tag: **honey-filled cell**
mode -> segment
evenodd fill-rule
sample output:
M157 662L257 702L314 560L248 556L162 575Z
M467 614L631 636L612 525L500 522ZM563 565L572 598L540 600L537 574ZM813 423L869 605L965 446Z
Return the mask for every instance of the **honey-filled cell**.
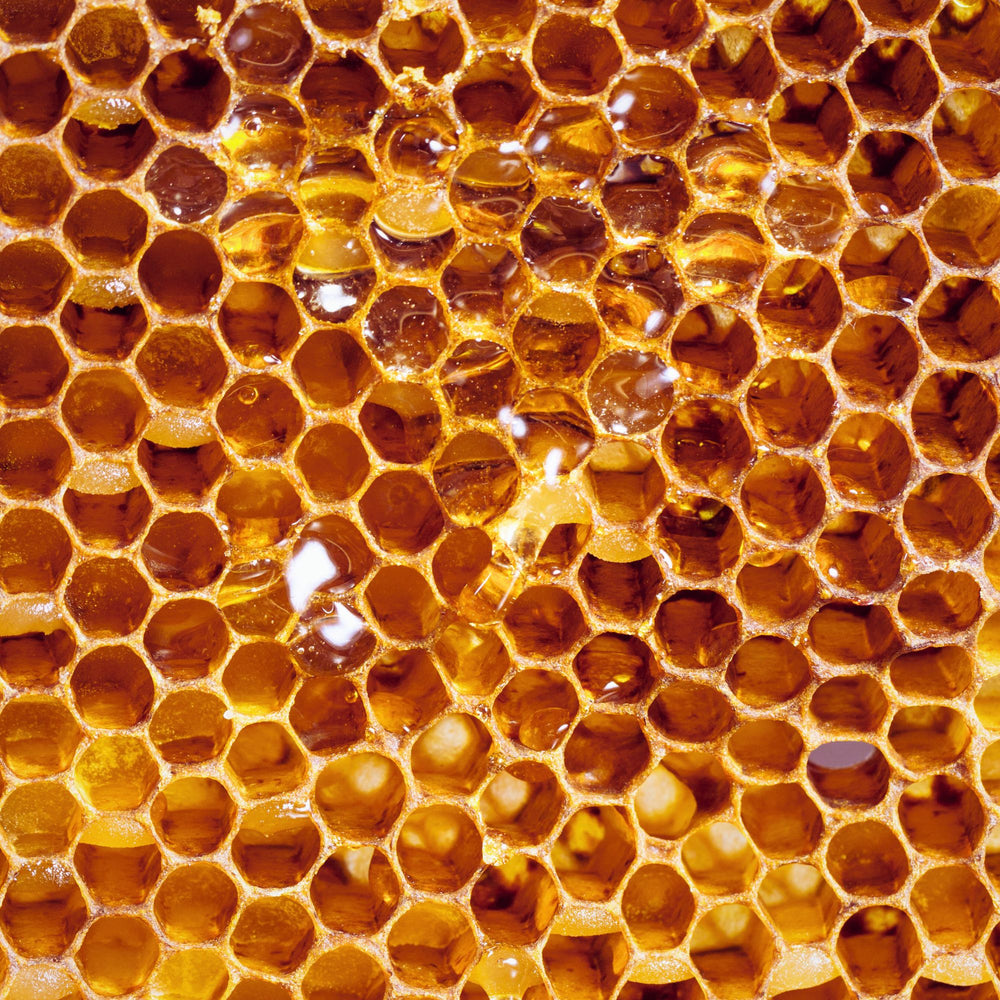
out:
M1000 883L1000 839L990 826L1000 798L1000 396L994 372L1000 353L1000 97L1000 4L988 0L475 0L0 0L0 866L0 996L7 1000L140 996L158 1000L387 1000L398 993L480 1000L844 1000L851 996L994 1000L1000 949L989 900Z

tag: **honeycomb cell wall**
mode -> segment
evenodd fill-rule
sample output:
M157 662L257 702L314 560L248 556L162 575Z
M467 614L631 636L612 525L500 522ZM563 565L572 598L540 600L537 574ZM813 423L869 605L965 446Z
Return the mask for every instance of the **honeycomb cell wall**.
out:
M6 1000L426 1000L846 1000L850 997L998 1000L1000 866L1000 286L1000 7L995 0L310 0L0 0L0 995Z

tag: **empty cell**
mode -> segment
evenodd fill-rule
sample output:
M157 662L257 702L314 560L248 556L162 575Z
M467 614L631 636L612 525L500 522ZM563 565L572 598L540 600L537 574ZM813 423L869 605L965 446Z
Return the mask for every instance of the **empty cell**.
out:
M735 388L756 367L757 353L754 331L741 315L727 306L713 304L699 306L687 313L675 328L670 347L673 362L685 377L707 391L723 391Z
M861 41L864 29L853 6L844 0L824 0L816 5L799 0L787 0L778 9L772 22L772 37L778 53L788 66L799 71L827 71L843 65Z
M968 724L956 710L942 705L918 705L901 709L892 719L888 733L888 741L891 748L910 769L918 771L945 766L954 762L963 754L971 738L971 733Z
M876 604L867 605L835 600L825 605L814 614L809 623L809 639L814 652L826 661L836 663L857 663L867 661L881 662L901 648L902 641L888 607Z
M813 750L807 759L806 772L810 782L817 793L825 802L848 808L873 806L886 796L891 775L891 768L878 748L869 743L861 741L837 741L823 744Z
M600 934L586 935L550 934L542 952L542 960L557 997L561 1000L610 1000L629 960L629 950L624 936L619 931Z
M772 870L762 881L758 893L760 904L774 922L785 941L794 944L822 941L831 932L840 908L840 900L816 867L808 864L790 863Z
M920 240L910 231L902 227L887 225L875 225L858 229L845 246L840 258L840 268L849 297L864 309L875 311L892 311L909 307L918 298L930 277L928 261Z
M686 837L681 849L681 857L686 871L700 892L710 895L723 895L742 892L748 889L758 875L759 865L754 846L741 829L731 822L716 822L696 830Z
M881 822L866 820L845 825L835 832L827 847L826 860L830 873L842 888L853 895L868 896L891 895L903 886L910 872L910 863L906 852L893 832Z
M574 785L587 791L610 793L622 792L645 768L650 760L649 743L636 719L630 715L594 712L579 721L565 745L563 753L568 777Z
M519 946L533 943L547 930L559 906L559 890L554 878L543 865L526 855L514 855L507 862L488 866L473 886L470 903L471 912L482 930L493 940Z
M872 216L899 215L907 214L923 206L940 186L938 171L928 150L921 142L905 132L880 132L867 134L857 146L848 164L848 180L864 209Z
M928 935L935 944L958 948L972 947L986 929L991 915L992 903L988 891L969 868L958 866L932 868L923 874L913 886L910 899L915 912Z
M310 896L320 920L332 930L355 934L370 934L380 929L392 915L401 897L399 880L383 851L372 847L339 847L318 868L310 884Z
M306 809L280 803L259 805L247 812L235 834L231 847L233 861L240 873L251 885L269 888L294 886L302 880L318 858L321 845L320 834Z
M931 857L968 857L976 847L984 832L985 816L983 806L973 789L957 778L949 775L940 774L917 781L904 788L898 803L898 813L904 832L914 848Z
M868 674L855 674L832 678L819 685L811 698L809 707L812 714L828 726L870 733L878 728L888 709L888 703L878 683Z
M462 911L453 905L430 901L415 903L393 923L387 938L388 956L396 973L406 984L419 988L436 990L455 985L470 967L477 952L477 941L472 927Z
M397 838L395 852L404 876L418 890L439 893L456 891L466 884L482 863L482 838L474 822L467 812L453 805L438 803L416 809L404 819Z
M932 136L935 148L942 163L953 176L960 179L992 177L1000 166L1000 150L995 143L996 127L1000 122L1000 103L996 96L984 90L971 88L956 90L946 96L935 111Z
M743 904L727 904L709 911L696 923L689 946L692 962L703 978L716 993L727 1000L752 996L760 987L769 970L774 957L774 945L766 926L756 912Z
M912 922L905 912L891 906L875 905L857 911L841 926L837 941L837 952L849 976L861 990L878 995L884 995L899 992L916 973L924 960L919 938Z
M536 844L548 838L560 816L565 800L565 794L557 778L547 766L530 761L520 761L512 764L498 773L485 787L480 798L479 809L483 821L490 831L497 831L507 840L515 844Z
M619 807L604 807L590 806L576 811L567 821L552 847L551 858L552 864L565 890L578 899L603 902L613 895L636 856L635 834L624 810Z

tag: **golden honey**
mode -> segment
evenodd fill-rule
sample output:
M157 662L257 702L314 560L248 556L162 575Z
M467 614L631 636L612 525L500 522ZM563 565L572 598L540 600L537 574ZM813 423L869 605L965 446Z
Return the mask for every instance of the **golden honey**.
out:
M1000 260L1000 6L989 0L191 0L0 0L0 995L6 1000L73 1000L134 995L159 1000L741 1000L843 1000L851 996L995 1000L1000 965L1000 736L1000 396L1000 290L990 275Z

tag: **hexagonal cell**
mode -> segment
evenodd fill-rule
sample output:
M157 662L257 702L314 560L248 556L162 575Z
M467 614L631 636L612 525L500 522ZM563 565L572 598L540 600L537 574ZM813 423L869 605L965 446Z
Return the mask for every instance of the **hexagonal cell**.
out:
M35 7L25 8L13 0L0 4L0 34L7 42L47 42L55 40L66 25L74 11L74 0L50 0Z
M726 682L735 695L746 704L757 706L780 704L797 696L808 683L812 675L809 662L799 648L783 637L762 635L751 638L740 647L730 661L726 674Z
M756 912L743 904L726 904L709 911L695 925L689 946L692 963L711 988L726 998L751 996L759 989L770 968L774 955L774 945L769 931Z
M228 700L240 713L251 715L266 715L279 709L290 694L296 678L293 660L285 645L274 642L257 642L241 646L234 652L221 678Z
M310 753L325 756L342 751L363 738L366 729L367 717L356 687L347 678L333 677L311 677L302 684L289 711L289 721L296 734Z
M26 779L44 777L64 771L70 764L82 734L75 720L66 707L56 698L43 695L26 695L9 700L0 712L0 757L16 776Z
M878 515L855 511L849 511L838 515L829 521L816 542L815 551L820 570L830 581L838 586L858 591L887 589L897 579L903 555L902 547L891 525Z
M911 467L910 451L906 437L893 421L877 413L861 413L849 417L838 425L827 446L827 459L833 484L843 496L855 502L880 502L890 500L899 494L908 480Z
M832 361L841 384L848 392L864 401L883 403L894 401L903 395L918 371L919 349L913 335L897 320L888 316L863 316L846 325L833 346Z
M883 662L901 648L902 641L890 610L882 605L855 604L845 601L834 601L826 604L815 613L809 622L809 638L813 651L825 661L835 663L857 663L867 661Z
M150 47L142 22L134 11L112 8L100 8L89 12L76 22L67 39L66 53L74 68L87 82L103 87L126 87L143 71L149 58Z
M133 470L127 464L110 461L92 461L70 473L63 499L63 507L68 518L85 544L102 548L120 548L130 544L144 531L151 508L150 499Z
M663 864L647 864L637 870L630 878L622 896L621 907L622 915L630 932L641 948L648 950L663 950L676 947L685 937L695 911L694 898L686 882L670 866Z
M904 885L911 869L905 850L890 829L879 821L863 821L842 826L831 838L826 855L828 869L841 888L854 895L868 896L891 895Z
M679 590L661 604L654 621L655 634L670 660L678 666L691 669L717 666L729 655L739 638L738 614L719 593L709 590Z
M537 7L535 0L503 0L484 7L471 0L459 0L459 6L473 35L484 41L502 42L514 40L523 36L530 29Z
M202 44L192 44L186 48L166 55L148 75L143 86L143 96L170 127L179 131L208 132L218 125L226 108L230 93L230 83L224 69Z
M655 338L665 333L671 321L683 304L683 294L675 268L667 256L658 249L647 247L622 252L611 258L598 275L594 293L595 301L603 320L614 333L627 338Z
M901 910L887 906L870 906L857 911L841 927L837 941L837 952L850 977L862 991L883 995L901 991L920 968L923 958L919 937L909 917Z
M650 759L649 745L643 731L634 717L622 714L595 712L584 717L578 722L564 748L564 759L568 777L574 785L588 791L610 793L620 793L646 768Z
M808 259L785 261L769 273L762 286L757 302L757 314L768 343L782 345L795 344L799 349L813 351L820 350L840 323L843 311L843 304L834 278L826 268Z
M681 373L708 392L731 390L736 387L756 365L757 355L754 332L742 316L725 305L700 305L686 314L675 329L671 343L671 356Z
M978 546L987 533L993 518L992 505L976 482L969 477L945 474L928 478L910 493L903 507L903 524L909 538L918 549L940 559L951 559L965 555ZM983 555L988 576L994 576L992 551L995 545L991 541Z
M1000 161L989 137L1000 122L1000 102L995 95L980 89L961 89L948 94L935 111L933 122L933 142L941 162L954 177L961 179L992 177L1000 167Z
M849 68L846 79L848 89L856 107L869 120L880 124L899 123L921 117L937 99L939 91L938 80L926 55L917 43L906 38L891 37L876 40L858 56Z
M234 166L259 177L274 178L287 174L298 166L307 144L308 132L303 118L297 107L281 97L254 93L240 99L233 108L228 119L221 129L222 137L220 144Z
M524 159L516 153L505 153L483 148L465 158L454 173L449 190L449 198L455 214L470 231L478 235L494 238L500 233L509 233L519 225L535 192L532 175ZM488 106L484 105L477 113L488 113Z
M554 917L559 905L559 892L557 884L547 869L533 859L524 855L516 855L502 864L487 866L473 887L470 902L471 912L482 930L493 940L514 945L525 945L533 943L543 935Z
M299 88L303 106L315 126L322 133L339 138L363 132L378 109L385 103L388 93L377 72L355 52L349 51L343 54L328 52L319 56L302 77Z
M819 366L808 361L782 358L770 362L757 373L747 392L747 410L755 430L766 440L782 448L795 448L816 442L825 432L832 418L835 396L823 371Z
M871 733L878 728L888 709L888 703L879 684L870 676L863 674L855 674L829 679L818 686L810 701L810 711L818 719L829 726Z
M705 11L693 0L688 0L666 11L651 0L622 0L615 9L614 16L623 37L633 51L648 56L664 50L674 52L683 49L698 36L705 21Z
M10 594L38 591L53 592L62 579L72 555L72 544L66 531L52 515L40 509L15 508L8 511L0 521L0 586Z
M0 928L16 952L29 958L56 957L66 952L88 919L88 910L80 889L69 867L58 862L44 861L21 866L8 883L0 909Z
M87 826L77 844L73 857L73 863L77 873L98 902L107 906L135 905L144 902L160 878L162 863L161 853L151 833L139 823L130 820L110 819L99 819Z
M153 523L146 535L140 550L144 562L152 577L169 591L180 591L202 589L216 580L224 568L226 547L213 521L204 514L175 512L164 515Z
M985 824L985 815L983 806L974 790L958 778L949 775L939 774L912 783L903 790L898 803L898 813L903 830L911 844L922 853L935 857L968 857L975 849L983 835Z
M920 450L929 460L946 465L969 462L979 454L997 425L997 402L990 388L975 374L954 369L945 369L929 376L916 391L911 410L915 439Z
M874 216L884 215L907 214L922 206L939 188L940 182L934 162L924 145L906 132L872 132L864 137L855 149L848 166L848 180L865 211Z
M269 975L287 975L299 967L305 959L315 939L315 928L308 912L302 904L289 896L271 896L252 900L244 907L230 936L229 943L236 958L244 967Z
M573 282L584 282L593 272L608 243L605 222L597 210L588 203L564 197L549 197L538 203L526 221L521 231L520 242L525 261L542 282L562 281Z
M863 27L852 5L842 0L827 0L815 5L798 0L787 0L778 9L772 22L772 35L775 47L786 64L796 70L823 72L840 67L849 57L862 39Z
M818 845L823 833L823 818L816 805L798 784L785 783L766 786L754 786L745 788L740 806L740 819L759 850L769 857L788 858L810 853Z
M295 13L272 4L256 4L243 11L233 23L225 40L225 51L238 76L246 82L261 85L278 85L291 82L308 60L312 50L312 42Z
M143 645L153 665L167 678L181 680L195 679L206 676L222 661L228 649L229 635L224 618L214 604L205 600L186 598L164 604L149 620L143 638Z
M39 144L10 144L0 155L0 212L6 220L16 226L47 226L54 222L63 211L73 189L73 185L56 155Z
M395 909L400 897L400 883L384 853L380 849L369 847L339 847L318 869L310 885L310 895L320 920L332 930L355 934L372 934L385 924Z
M690 198L679 170L670 159L646 154L642 154L620 161L612 170L602 187L601 202L615 228L627 237L639 236L664 237L671 235L690 205Z
M8 243L0 252L0 306L8 315L28 317L51 311L57 305L69 288L73 277L73 270L60 252L42 240L24 240Z
M614 894L636 856L635 836L625 810L619 807L590 806L577 810L566 822L551 849L551 861L564 889L576 898L603 903Z
M80 659L72 674L70 685L76 707L82 718L90 726L104 728L129 728L144 719L152 706L155 690L148 670L138 655L127 646L105 646L90 651Z
M702 96L713 106L722 109L746 107L746 102L766 102L772 95L778 79L778 68L765 40L741 25L733 25L720 30L695 53L692 62L692 73Z
M923 218L923 232L928 246L935 255L947 264L960 268L978 269L994 265L1000 257L1000 199L992 190L973 185L963 185L951 189L937 198Z
M477 952L477 944L474 932L463 912L453 905L435 902L418 902L411 906L394 924L386 938L389 958L395 972L406 984L419 988L437 990L455 985L467 971Z
M681 575L697 579L705 579L717 576L736 564L743 549L743 532L739 521L729 507L710 497L691 496L676 502L668 502L661 512L657 521L657 533L661 543L672 561L674 571Z
M953 277L943 281L935 287L922 306L919 315L919 328L922 339L942 360L962 363L988 360L1000 351L1000 291L987 282L967 277Z
M726 402L708 399L696 399L681 404L673 413L663 431L662 442L665 457L671 469L718 493L726 493L752 458L752 447L738 410Z
M479 784L487 772L492 741L487 729L474 716L461 713L445 715L423 732L413 744L410 765L413 776L430 790L469 793Z
M759 126L749 126L717 119L707 121L687 146L686 163L693 179L700 189L723 201L736 204L757 199L770 183L771 154Z
M281 380L265 375L248 375L232 384L216 407L216 422L229 445L241 456L252 458L279 457L293 442L302 431L304 420L302 408L288 385Z
M902 709L892 718L887 737L890 746L908 768L919 772L927 769L944 767L954 762L964 753L971 739L971 732L965 719L954 709L938 705L919 705Z
M787 722L776 720L758 720L744 723L730 738L728 744L729 753L743 770L754 775L786 774L797 767L803 748L803 740L797 729Z
M170 693L162 700L150 720L148 732L153 745L164 760L172 764L198 763L218 757L225 745L232 730L231 714L225 702L213 693L189 689Z
M1000 67L994 45L1000 31L1000 13L995 4L981 0L966 11L953 2L946 3L931 26L929 33L933 56L943 72L959 80L977 82L995 77Z
M437 625L441 612L435 596L423 576L413 568L400 566L387 566L379 570L366 588L365 595L375 619L386 634L394 638L415 641L428 637Z
M431 14L418 14L408 19L389 20L381 31L379 42L379 52L387 67L396 75L412 68L421 68L426 79L435 85L461 65L465 47L461 32L453 18Z
M950 699L962 694L968 687L973 678L974 662L969 653L960 646L934 646L906 652L894 658L890 666L890 677L897 690L906 695Z
M482 243L473 243L467 245L456 254L442 274L441 285L452 311L471 318L503 325L511 318L528 293L528 284L523 266L515 255L502 246Z
M690 283L705 296L732 298L741 294L746 287L756 285L767 264L767 253L764 240L757 225L749 216L726 212L698 214L687 226L678 252L679 262Z
M557 475L566 475L584 460L594 445L595 431L587 414L580 402L569 393L545 388L530 391L521 396L514 405L509 426L519 432L514 437L514 445L528 471L546 471L550 469ZM600 409L607 407L604 415L610 418L620 409L618 395L614 390L612 371L621 371L612 359L608 376L598 387L593 404ZM634 389L634 380L628 378L620 394L627 398Z
M510 841L523 844L535 844L548 837L559 816L565 797L558 781L546 766L523 760L502 770L484 789L479 804L484 823L491 829L498 830Z
M845 154L854 126L854 121L849 105L839 90L831 84L821 81L792 83L771 102L768 114L769 129L772 140L780 153L793 165L808 168L835 163Z
M434 483L445 509L454 522L463 526L484 524L502 514L514 500L519 482L520 475L515 462L501 442L492 436L479 431L469 431L455 436L438 457L433 470Z
M625 703L641 701L650 692L654 679L654 660L650 648L636 637L623 634L606 632L598 635L586 643L574 658L573 669L583 688L596 702Z
M66 971L57 967L51 968L36 965L21 968L11 976L7 992L8 1000L81 1000L82 996L78 981Z
M671 67L657 65L639 65L623 74L610 93L606 104L612 127L623 142L644 151L659 152L682 139L697 118L699 105L697 94L688 81Z
M345 945L326 952L313 961L304 976L301 987L304 1000L347 1000L354 997L360 1000L380 1000L385 996L388 985L386 975L379 963L365 951L352 945Z
M77 760L74 772L76 785L94 808L104 811L135 809L143 804L156 786L160 776L158 767L142 740L135 736L101 735L86 748Z
M762 881L758 894L760 902L787 942L795 944L823 940L831 931L840 907L839 899L815 867L807 864L791 863L772 870Z
M920 635L931 636L963 630L973 625L982 610L982 605L979 584L970 574L962 572L934 571L911 578L900 593L898 608L900 618L910 630Z
M759 869L758 861L753 846L741 829L730 822L716 822L696 830L686 837L681 849L681 858L688 874L700 891L712 895L721 895L743 892L749 887L757 876Z
M236 808L225 787L215 779L200 777L177 778L159 791L150 808L150 817L160 838L166 846L182 855L195 856L214 852L228 835L236 815Z
M63 130L63 145L74 166L87 176L106 181L120 180L132 174L139 166L156 142L156 134L138 106L122 98L87 100L76 107Z
M304 755L285 728L277 722L256 722L243 727L233 741L226 758L227 768L248 797L263 797L294 790L304 780L308 769Z
M173 867L161 883L154 898L153 912L164 933L173 941L184 943L198 943L215 939L226 931L237 909L238 897L236 887L225 871L213 864L200 862Z
M36 407L48 405L58 393L69 371L66 357L50 329L39 326L10 326L0 333L0 398L10 407Z
M372 391L360 410L360 423L365 435L381 458L387 461L405 464L417 464L427 458L437 443L440 434L441 418L434 400L429 391L421 386L402 382L383 382Z
M698 803L690 788L676 775L661 763L644 780L635 791L634 807L639 824L649 836L661 839L673 839L684 835L698 811Z
M812 569L799 553L776 551L757 553L749 557L737 576L737 586L743 606L747 613L767 623L788 621L803 613L812 605L817 593L817 579Z
M601 559L589 554L582 560L579 571L579 581L592 613L612 619L621 618L634 621L643 618L652 610L662 582L662 574L653 556L626 562Z
M321 844L320 834L306 810L283 804L267 804L258 806L246 813L233 839L231 848L233 860L240 873L252 885L268 888L292 886L300 882L318 858Z
M610 1000L629 961L629 949L624 935L618 931L600 934L584 935L550 934L542 952L544 966L557 998L565 1000L572 997L581 1000Z
M467 812L453 805L438 803L416 809L407 816L400 828L395 850L400 867L407 880L418 890L438 893L455 891L465 885L482 864L482 838L474 822Z
M765 216L772 236L783 248L820 254L838 244L850 218L847 203L838 188L824 180L821 174L808 173L790 176L777 183L765 206Z
M374 480L360 499L359 506L361 516L376 542L389 552L415 553L425 548L437 538L444 526L443 514L435 494L423 476L414 471L391 471L383 473Z
M649 706L649 719L658 730L669 738L685 742L699 743L712 741L727 731L734 724L735 716L727 700L721 693L710 687L696 682L680 680L666 680L662 685L661 691Z
M357 840L385 836L400 814L406 794L406 786L400 769L393 761L379 754L364 752L346 755L327 765L318 775L315 788L316 804L322 816L335 835Z
M302 514L302 503L293 486L281 471L271 468L251 468L237 471L228 476L216 496L216 507L222 521L228 527L231 544L255 548L276 544L285 537Z
M615 147L614 136L603 116L590 107L572 104L550 107L543 111L531 132L525 148L536 168L579 189L590 189L604 174L612 161Z
M300 625L293 635L292 652L300 669L311 675L353 671L373 653L376 645L376 638L364 619L345 603L329 603L321 610L320 615L311 619L308 626ZM269 634L276 635L282 624L276 621L277 628L272 629ZM275 565L275 574L281 570Z
M920 241L912 232L900 227L885 225L878 225L858 229L844 248L840 261L840 267L849 296L859 305L870 310L898 310L911 305L922 291L930 276L927 259Z
M953 866L934 868L924 873L913 886L911 893L911 905L934 944L960 949L972 947L986 929L991 915L992 903L988 891L968 867Z
M61 784L36 780L12 789L0 807L0 827L11 846L20 856L29 857L61 854L67 851L83 825L83 815L80 805L69 791Z
M295 453L295 462L309 490L319 501L329 501L346 499L356 493L364 482L370 470L370 462L364 445L358 435L348 428L337 424L329 424L309 429L303 437Z
M806 772L810 782L819 796L827 803L847 808L871 806L881 801L886 795L891 774L891 768L878 748L869 743L861 741L838 741L823 744L815 748L807 759Z
M42 52L28 51L11 55L0 63L0 117L4 120L8 131L20 136L32 136L44 134L56 126L66 112L70 88L69 79L60 64Z
M105 268L125 266L132 262L145 242L147 231L147 215L142 207L116 190L109 189L85 193L71 207L63 222L63 234L71 244L80 260L86 265Z
M584 375L590 367L601 347L602 335L600 326L592 308L580 297L561 292L547 291L533 299L518 319L513 331L512 344L516 356L530 375L545 382L558 383L569 381Z
M162 215L172 221L183 223L198 222L215 213L223 202L227 192L226 173L199 150L180 145L172 145L159 154L145 175L145 188L153 196Z
M377 722L389 732L404 734L423 727L450 703L450 697L439 676L431 656L420 650L397 650L385 652L370 668L367 677L368 700Z
M212 245L204 235L188 230L175 230L162 233L155 237L144 252L138 266L138 276L144 291L163 312L176 314L204 313L220 286L222 277L221 263Z
M777 455L770 455L758 461L744 479L740 495L743 508L750 523L762 533L780 541L799 541L811 532L823 517L826 501L822 484L812 465L799 459Z
M70 662L76 651L76 640L51 603L37 603L31 600L22 600L9 603L0 615L0 673L9 684L50 686L58 682L60 670ZM14 528L18 519L12 516L20 512L14 511L4 520L10 522L9 527ZM8 585L8 591L18 592L20 588ZM30 519L26 519L23 526L30 527L32 523ZM7 540L0 533L0 540ZM15 549L14 558L19 555Z
M0 489L9 497L16 499L41 499L52 495L66 476L72 466L72 455L67 442L49 420L39 418L27 420L9 420L0 427Z
M335 321L352 314L370 289L372 274L366 269L370 259L357 242L336 232L317 232L300 247L304 229L299 209L286 195L275 192L257 192L234 202L222 211L219 221L219 244L231 265L250 275L270 274L285 267L294 257L298 263L292 277L292 285L305 310L316 318Z

